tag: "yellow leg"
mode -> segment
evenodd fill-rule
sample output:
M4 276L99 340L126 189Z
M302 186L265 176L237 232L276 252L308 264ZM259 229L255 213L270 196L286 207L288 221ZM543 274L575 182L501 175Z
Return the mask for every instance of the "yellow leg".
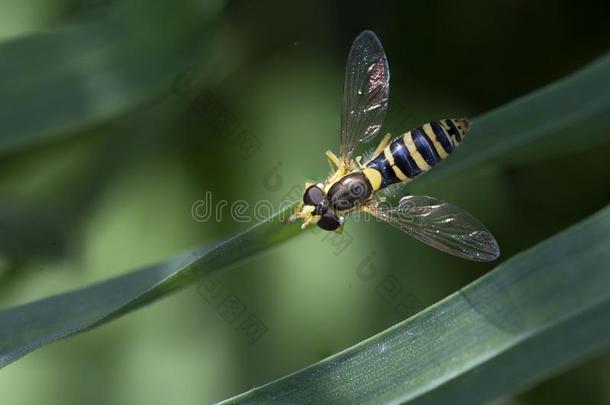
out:
M319 219L321 217L317 215L313 216L310 216L310 218L306 219L301 226L301 229L305 229L306 228L312 223L316 224Z
M315 206L312 210L307 208L311 206L305 206L301 201L297 207L296 206L295 212L291 215L290 220L292 222L296 221L295 220L303 218L307 216L308 212L313 212L313 209L315 209Z
M339 158L331 151L329 150L325 153L328 159L329 163L331 167L331 173L324 183L326 187L324 187L324 191L328 193L328 188L336 181L347 173L347 169L345 165L340 158Z
M302 211L301 216L304 220L303 224L301 225L301 229L304 229L312 223L317 223L320 217L319 215L313 215L314 210L315 212L315 207L313 206L308 205L304 207Z
M319 215L313 215L314 210L315 212L315 207L310 205L304 205L302 209L293 214L289 220L294 221L297 219L303 219L303 222L300 228L304 229L312 223L317 223L320 217Z
M300 212L297 213L297 217L300 218L309 219L312 215L315 210L315 207L311 205L305 205Z
M331 169L335 170L335 166L337 170L342 166L340 160L332 151L328 150L325 153L329 161L330 166L331 164Z
M377 156L379 154L389 145L391 136L390 133L387 133L380 142L379 144L373 153L372 156L373 157Z
M358 166L358 168L362 170L365 166L361 163L362 157L363 156L357 156L355 159L356 162Z
M300 219L301 211L300 207L302 203L300 203L297 207L294 213L289 217L289 221L291 222L295 222L299 217Z

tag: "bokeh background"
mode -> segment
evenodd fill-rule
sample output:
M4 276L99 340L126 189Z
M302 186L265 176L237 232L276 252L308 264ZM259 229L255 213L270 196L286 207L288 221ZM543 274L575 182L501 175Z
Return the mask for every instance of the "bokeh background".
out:
M610 35L610 3L601 0L374 2L184 1L4 0L0 5L0 137L15 140L0 151L0 309L99 281L178 254L200 244L235 234L250 225L231 220L226 206L221 221L198 222L192 218L192 204L211 195L212 203L269 200L276 204L307 179L323 179L328 169L323 151L337 148L344 63L352 40L363 28L376 31L389 57L392 83L386 130L396 134L428 120L461 116L474 117L571 73L608 50ZM493 267L446 256L377 223L352 223L340 241L313 230L220 277L224 292L238 298L267 329L255 342L223 317L217 302L190 288L88 333L47 346L0 371L0 396L5 404L208 403L221 400L294 371L367 338L452 293ZM597 211L610 200L610 143L589 148L583 132L583 147L571 154L539 159L531 157L478 168L451 178L411 189L464 206L495 232L506 258ZM503 401L518 404L610 404L610 353L604 353ZM49 75L73 78L42 87ZM576 162L577 170L566 170L566 162ZM400 293L388 297L388 285Z

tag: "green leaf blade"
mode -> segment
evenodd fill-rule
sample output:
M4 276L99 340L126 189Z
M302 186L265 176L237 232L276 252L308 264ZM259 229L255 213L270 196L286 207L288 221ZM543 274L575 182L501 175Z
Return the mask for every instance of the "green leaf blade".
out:
M107 283L124 293L115 296L105 288L89 287L0 312L0 367L45 344L92 328L192 284L202 277L225 269L297 234L298 226L288 226L272 221L256 227L216 247L200 257L193 258L193 262L180 265L174 260L147 270L151 273L144 276L128 274ZM573 129L598 131L596 140L607 139L610 132L610 85L610 56L605 56L584 69L567 78L474 120L473 133L454 156L422 179L428 182L463 170L522 155L539 141L560 145L559 150L564 152L581 144L580 133ZM388 367L395 366L401 373L405 371L402 358L387 357L402 344L398 335L392 343L370 351L370 362L355 363L374 370L373 376L353 373L347 382L332 372L339 362L355 362L345 351L332 359L335 363L316 369L319 376L327 375L328 384L315 379L314 389L342 398L340 392L366 394L356 389L367 387L369 380L380 381L381 376L396 385L405 384L404 375L388 376ZM451 307L446 308L447 317L426 318L441 305L450 305L443 301L408 322L419 320L410 330L409 346L403 346L405 353L414 353L420 347L430 350L432 343L447 340L447 344L457 337L446 336L434 327L443 319L450 325L464 311L474 311L466 298L473 300L478 296L468 289L450 298ZM432 393L435 386L448 387L449 383L468 373L467 368L453 368L450 362L436 365L447 372L439 374L421 364L412 366L413 386L420 390L397 393L386 387L381 398L411 398L424 392ZM597 218L601 225L586 224L587 230L598 229L597 237L569 250L575 255L558 262L565 269L566 263L582 263L592 266L607 262L607 228L596 228L608 223L607 210ZM566 301L579 308L586 302L592 303L608 292L601 289L609 283L599 271L584 283L577 283ZM521 325L511 317L518 334L548 319L559 319L561 314L548 307L553 300L537 303L542 306L535 318L526 318ZM490 327L488 344L491 350L500 348L506 353L511 346L506 337ZM291 379L292 386L284 385L281 393L274 393L270 387L255 391L273 398L292 392L295 396L302 387L299 382ZM546 104L555 98L566 99L556 110ZM41 140L50 133L33 131L28 134ZM474 358L468 364L486 364L483 358ZM574 273L566 270L566 280L576 281ZM579 94L580 99L566 100L574 92ZM558 289L566 292L565 286L554 279ZM374 361L381 353L385 362L381 364ZM568 313L575 309L564 306L561 311ZM367 345L376 340L378 336L361 343ZM543 254L531 249L526 255ZM471 313L481 319L485 319L482 313ZM417 375L429 378L427 385ZM6 140L0 139L0 153ZM587 100L580 109L578 100ZM501 310L520 308L510 305ZM557 258L567 253L556 251ZM521 260L519 256L507 263ZM585 310L584 315L590 316L591 312ZM574 350L570 354L577 356L578 352ZM240 398L253 399L254 395ZM57 312L52 310L57 302ZM597 284L590 284L597 277ZM405 326L401 323L394 330Z
M211 35L207 28L215 14L193 1L151 6L138 0L130 0L114 6L113 12L100 21L75 23L70 25L0 43L0 155L46 142L51 139L66 136L118 116L160 96L171 94L173 82L186 68L200 63L201 50L209 47ZM145 17L140 11L142 6L148 8ZM134 14L139 17L129 20L125 16ZM161 25L165 26L163 32L155 29Z
M289 206L267 220L228 240L211 247L201 247L196 252L179 256L167 262L145 268L87 287L0 311L0 369L28 353L46 344L93 328L190 285L206 276L210 276L268 249L296 235L301 229L295 224L287 223L287 218L295 207Z
M610 273L606 270L610 259L610 206L587 220L509 260L463 289L413 317L349 349L301 371L231 399L225 403L345 403L349 402L368 403L480 403L514 391L567 363L576 360L610 344ZM584 333L579 333L583 325L592 326Z
M543 150L545 156L568 153L583 148L589 148L600 142L608 140L610 132L610 54L606 54L571 75L473 119L471 130L454 156L441 164L423 178L424 182L486 164L533 159L537 159Z

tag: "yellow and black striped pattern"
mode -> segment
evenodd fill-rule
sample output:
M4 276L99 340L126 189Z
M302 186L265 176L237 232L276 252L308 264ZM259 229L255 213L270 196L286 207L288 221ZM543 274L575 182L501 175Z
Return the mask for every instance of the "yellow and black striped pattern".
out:
M372 170L378 171L382 180L373 185L375 190L383 188L395 183L409 181L420 174L430 169L447 156L460 144L469 127L468 120L463 118L461 119L451 119L429 122L402 135L395 139L380 153L367 163L365 171L370 178L373 174Z

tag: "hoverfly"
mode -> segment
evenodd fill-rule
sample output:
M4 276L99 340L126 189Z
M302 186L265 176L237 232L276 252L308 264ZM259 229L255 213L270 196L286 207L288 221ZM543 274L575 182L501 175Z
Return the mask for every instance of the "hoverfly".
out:
M365 212L385 221L421 241L444 252L467 259L478 261L490 261L499 258L499 247L493 235L476 219L461 208L428 196L418 195L408 195L401 198L397 206L388 208L382 204L384 197L379 195L390 186L409 182L419 175L429 170L458 147L469 128L468 119L447 119L427 123L390 141L390 134L385 135L369 159L362 163L360 155L352 159L352 155L357 145L371 140L380 132L388 105L389 89L389 70L386 56L381 43L372 31L364 31L354 40L347 60L341 121L341 144L339 157L329 150L326 154L332 170L324 183L306 183L302 201L291 219L303 219L302 229L313 223L328 231L341 231L347 214L358 211Z

